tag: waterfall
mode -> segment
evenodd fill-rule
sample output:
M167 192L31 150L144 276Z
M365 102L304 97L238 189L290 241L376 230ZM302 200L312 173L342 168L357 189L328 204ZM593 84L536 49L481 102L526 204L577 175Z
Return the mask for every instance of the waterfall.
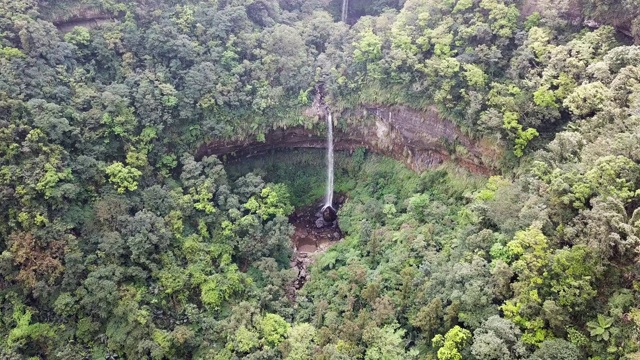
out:
M349 0L343 0L342 5L342 9L341 20L342 22L346 22L348 15L348 6Z
M325 203L323 209L328 207L332 207L333 202L334 182L334 162L333 125L333 121L331 112L328 112L327 117L327 127L328 131L327 138L327 183L326 188Z

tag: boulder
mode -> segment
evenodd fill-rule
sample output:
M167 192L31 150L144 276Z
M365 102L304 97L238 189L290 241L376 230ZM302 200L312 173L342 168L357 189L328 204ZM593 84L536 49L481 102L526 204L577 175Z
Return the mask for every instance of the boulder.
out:
M328 206L324 208L322 212L322 216L323 220L327 223L332 223L337 220L337 215L336 210L332 208L334 207Z

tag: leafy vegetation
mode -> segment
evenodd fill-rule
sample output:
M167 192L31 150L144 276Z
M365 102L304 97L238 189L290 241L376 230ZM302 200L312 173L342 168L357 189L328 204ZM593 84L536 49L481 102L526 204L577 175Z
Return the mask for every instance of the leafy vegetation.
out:
M8 359L237 359L634 359L640 357L640 48L624 41L640 34L637 0L533 2L537 11L525 18L519 9L533 5L507 0L350 0L349 25L338 21L342 3L334 0L102 1L0 0L0 340L0 357ZM317 259L310 270L312 279L293 297L289 214L297 207L312 204L324 189L324 160L321 152L287 152L227 165L213 157L194 158L197 147L209 140L254 138L263 141L271 129L300 126L322 130L321 122L301 115L319 90L334 113L368 104L403 105L419 110L434 106L471 137L484 137L513 150L501 161L501 172L487 179L447 165L418 174L389 159L378 158L361 149L337 156L336 189L349 198L338 216L346 238ZM566 14L576 9L598 24L585 29ZM351 119L348 126L366 126Z

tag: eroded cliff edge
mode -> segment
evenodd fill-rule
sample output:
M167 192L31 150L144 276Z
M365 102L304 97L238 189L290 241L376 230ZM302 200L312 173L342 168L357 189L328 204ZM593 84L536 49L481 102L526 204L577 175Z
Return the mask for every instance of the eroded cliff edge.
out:
M421 171L451 161L475 173L491 174L496 172L496 166L502 155L502 147L494 141L485 139L475 140L466 135L453 123L441 117L435 108L420 111L401 106L381 106L369 105L335 114L335 120L338 124L335 130L335 150L340 151L352 151L359 147L364 147L374 152L391 157L403 162L414 171ZM324 148L326 144L325 134L317 129L306 129L301 126L274 130L266 134L263 142L255 139L237 140L213 140L201 146L197 152L196 158L212 155L223 157L227 159L247 157L262 154L274 149L297 148ZM306 116L317 117L324 116L317 107L304 112Z

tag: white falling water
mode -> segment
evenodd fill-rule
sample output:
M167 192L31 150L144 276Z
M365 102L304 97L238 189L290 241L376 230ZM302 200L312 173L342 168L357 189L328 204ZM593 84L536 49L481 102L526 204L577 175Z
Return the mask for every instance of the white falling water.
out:
M343 0L342 5L342 9L341 20L342 22L346 22L348 15L348 6L349 0Z
M327 139L327 183L326 188L325 203L323 209L328 207L332 207L333 200L334 184L334 162L333 125L333 121L331 112L328 112L327 119L327 126L328 130Z

